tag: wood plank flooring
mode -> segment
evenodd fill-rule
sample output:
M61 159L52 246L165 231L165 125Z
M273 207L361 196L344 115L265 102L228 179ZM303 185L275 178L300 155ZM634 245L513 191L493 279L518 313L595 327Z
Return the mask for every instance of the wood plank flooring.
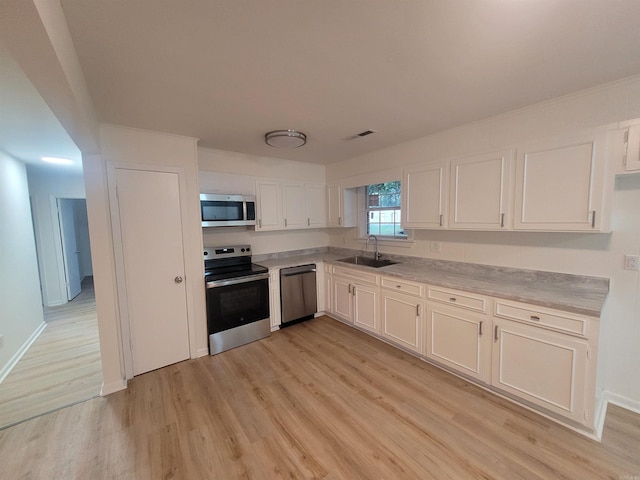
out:
M5 479L237 479L492 479L635 479L640 477L640 416L610 406L601 445L482 390L379 341L325 316L278 331L268 338L215 356L186 361L133 378L127 390L91 400L0 431L0 463Z
M102 371L93 285L88 285L73 301L61 306L45 308L44 313L47 326L14 368L0 385L0 428L82 401L99 396L102 383Z

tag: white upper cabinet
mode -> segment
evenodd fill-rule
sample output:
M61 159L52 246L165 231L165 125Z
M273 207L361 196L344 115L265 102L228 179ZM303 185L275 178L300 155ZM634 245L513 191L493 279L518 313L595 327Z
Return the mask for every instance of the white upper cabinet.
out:
M353 227L357 226L356 209L356 194L354 189L344 189L341 184L332 184L327 186L327 223L329 227Z
M640 124L636 124L631 126L625 134L626 145L625 164L625 171L640 171Z
M307 227L306 202L305 186L302 184L291 184L285 183L283 186L283 207L284 227L290 229L301 229Z
M260 180L256 181L257 214L256 231L271 230L317 228L326 227L326 193L324 184L306 184L299 182L280 182L276 180Z
M453 229L488 230L501 230L508 229L510 212L510 176L514 153L510 150L452 160L451 165L449 217L449 227Z
M402 226L406 228L423 228L428 229L433 228L437 229L446 227L447 220L446 215L448 172L449 165L446 161L432 164L411 167L404 170L404 178L402 188L403 201L402 206Z
M257 210L256 231L273 230L278 230L283 228L282 211L281 186L279 182L273 181L263 181L261 180L256 182L256 194Z
M592 232L609 231L609 212L604 210L604 195L608 183L614 184L605 174L608 140L608 132L601 132L566 136L517 148L514 228L520 230L559 231L579 231Z
M305 187L306 205L307 223L307 227L312 228L321 228L327 226L327 201L326 188L324 184L306 184Z

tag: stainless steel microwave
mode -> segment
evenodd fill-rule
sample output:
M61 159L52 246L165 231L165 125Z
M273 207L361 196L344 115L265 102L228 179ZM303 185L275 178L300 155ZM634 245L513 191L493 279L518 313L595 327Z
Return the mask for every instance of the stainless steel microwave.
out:
M202 221L202 227L239 226L256 225L255 196L216 194L200 194L201 213Z

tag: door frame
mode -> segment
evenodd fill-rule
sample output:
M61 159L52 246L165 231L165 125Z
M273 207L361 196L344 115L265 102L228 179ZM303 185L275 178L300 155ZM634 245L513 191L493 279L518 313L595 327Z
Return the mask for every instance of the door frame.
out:
M86 196L49 194L49 202L55 248L55 253L57 265L57 273L60 297L62 299L67 299L64 303L49 304L49 306L63 305L69 302L67 294L64 260L62 232L59 224L58 203L58 199L83 200L86 202ZM42 240L38 234L37 240ZM42 275L42 269L39 274ZM42 285L42 277L40 280ZM34 215L34 221L36 220Z
M183 261L185 265L184 276L186 299L187 322L190 358L195 358L197 354L196 332L193 295L192 290L196 284L187 273L189 270L186 265L186 253L189 244L187 220L188 216L185 172L184 168L136 163L107 161L107 181L112 231L113 238L117 300L117 309L119 318L118 331L121 348L121 358L124 368L126 380L133 378L133 355L131 347L131 336L127 297L124 255L120 222L119 207L116 189L117 185L116 174L118 169L177 174L180 200L180 208L182 227Z
M62 249L62 265L65 277L65 288L67 301L71 301L77 294L70 298L71 278L71 273L69 270L69 266L71 255L76 255L76 261L78 265L78 273L80 289L79 294L82 289L81 285L82 279L82 273L80 269L80 262L79 253L77 242L77 238L75 239L76 247L76 252L67 252L67 237L71 234L77 237L77 229L75 219L73 217L73 232L68 232L64 224L65 217L62 204L66 200L77 200L72 198L57 197L56 201L57 205L58 221L60 230L60 234ZM72 215L75 215L75 208L72 206Z

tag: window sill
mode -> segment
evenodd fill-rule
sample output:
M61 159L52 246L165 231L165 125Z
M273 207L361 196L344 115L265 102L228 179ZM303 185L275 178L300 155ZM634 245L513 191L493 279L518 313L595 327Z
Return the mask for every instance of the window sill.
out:
M412 248L416 242L411 239L402 239L382 238L378 238L378 246L389 246L405 248ZM366 245L366 237L357 237L356 242L360 244ZM370 244L373 248L375 245L375 241L370 241Z

